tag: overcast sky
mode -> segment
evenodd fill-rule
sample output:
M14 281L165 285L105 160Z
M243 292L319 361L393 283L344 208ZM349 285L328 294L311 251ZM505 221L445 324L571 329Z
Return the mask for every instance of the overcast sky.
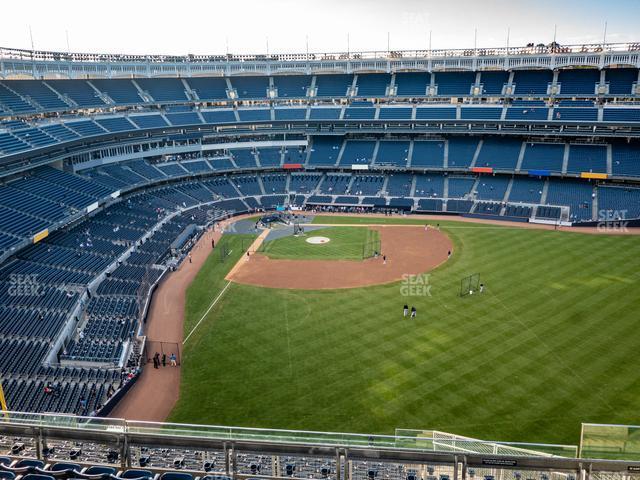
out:
M270 52L304 52L307 36L310 51L345 51L349 34L351 50L387 50L387 32L391 49L428 49L430 30L432 34L432 48L473 47L476 27L478 47L505 46L509 26L511 46L551 41L557 24L557 39L561 44L602 42L604 22L608 21L607 40L611 42L640 41L640 0L302 0L110 0L105 2L94 0L0 0L0 47L30 48L30 25L36 49L66 51L68 31L70 50L86 52L196 54L216 54L228 51L235 53L266 53L268 43Z

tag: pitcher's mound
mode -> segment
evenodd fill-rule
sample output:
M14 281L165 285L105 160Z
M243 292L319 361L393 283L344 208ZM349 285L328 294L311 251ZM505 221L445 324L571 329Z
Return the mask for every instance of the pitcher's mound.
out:
M312 244L325 244L329 242L330 238L322 236L314 236L307 239L306 238L306 242Z
M275 288L316 290L321 289L352 288L387 283L401 280L407 276L428 272L447 260L449 252L454 249L450 238L442 232L432 229L425 231L423 227L409 226L369 226L379 231L382 249L377 258L370 258L363 261L347 260L314 260L272 259L259 253L254 254L249 261L241 262L227 275L227 279L238 283Z

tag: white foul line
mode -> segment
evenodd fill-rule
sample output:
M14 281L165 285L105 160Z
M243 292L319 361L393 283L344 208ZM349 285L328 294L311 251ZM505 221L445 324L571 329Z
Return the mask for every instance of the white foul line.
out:
M187 341L199 326L201 323L220 299L232 282L229 281L208 308L207 310L188 335L183 341L183 345L185 345Z

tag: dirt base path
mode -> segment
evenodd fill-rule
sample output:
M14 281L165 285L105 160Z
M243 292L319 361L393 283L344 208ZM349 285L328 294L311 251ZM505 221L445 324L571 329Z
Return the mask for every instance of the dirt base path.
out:
M400 280L405 274L419 274L431 270L447 260L449 251L453 249L452 241L444 234L432 228L426 230L421 226L395 226L370 225L369 227L380 232L382 254L386 256L386 264L381 256L362 261L342 260L311 260L271 259L265 255L258 253L252 255L248 261L241 261L236 269L228 275L226 279L239 283L274 288L318 290L317 289L351 288L381 284ZM364 224L353 228L367 227Z
M175 272L171 272L155 291L147 316L146 331L147 341L174 343L182 346L186 291L211 252L211 240L217 243L222 235L222 228L247 216L236 217L218 224L220 228L205 233L191 251L191 262L186 258ZM170 367L167 360L167 366L155 370L151 364L145 366L138 381L111 412L110 417L146 421L165 421L179 397L180 377L180 367Z

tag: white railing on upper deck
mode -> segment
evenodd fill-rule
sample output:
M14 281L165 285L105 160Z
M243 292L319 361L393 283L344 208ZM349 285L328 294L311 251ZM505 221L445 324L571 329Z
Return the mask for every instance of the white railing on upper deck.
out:
M38 61L93 63L97 62L116 63L120 62L133 63L183 63L187 64L202 63L251 62L321 61L334 60L339 61L376 59L383 60L479 57L499 57L556 54L594 54L640 52L640 42L593 44L570 45L543 44L514 47L448 49L438 49L348 52L317 53L247 54L196 55L151 55L107 54L41 51L0 47L0 60Z

